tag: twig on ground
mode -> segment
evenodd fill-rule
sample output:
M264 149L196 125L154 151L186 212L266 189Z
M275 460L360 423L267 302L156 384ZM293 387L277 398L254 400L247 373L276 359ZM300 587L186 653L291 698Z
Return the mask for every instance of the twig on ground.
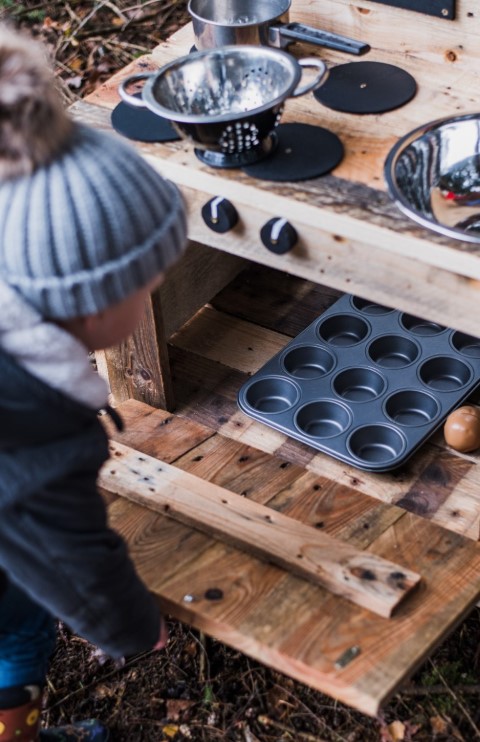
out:
M448 684L442 674L434 663L430 658L429 663L434 670L438 676L441 682L445 687L449 693L454 699L464 714L466 718L477 735L477 739L480 739L480 730L473 719L468 710L462 702L458 696Z
M97 685L101 682L102 683L107 679L123 671L140 660L145 659L156 652L150 651L136 656L130 660L126 661L122 667L116 667L111 671L103 675L101 679L97 678L89 683L78 688L72 691L65 696L51 704L45 709L45 712L50 712L55 708L63 704L68 700L77 695L84 693Z
M292 740L302 740L305 742L327 742L327 741L315 735L305 732L299 731L279 722L274 721L265 715L260 715L257 720L263 726L269 727L270 726L278 730L289 734Z
M399 696L420 697L435 695L451 694L451 690L448 686L442 685L431 685L433 686L419 687L405 687L399 694ZM472 695L480 695L480 685L476 684L464 684L460 685L456 685L456 691L463 694Z

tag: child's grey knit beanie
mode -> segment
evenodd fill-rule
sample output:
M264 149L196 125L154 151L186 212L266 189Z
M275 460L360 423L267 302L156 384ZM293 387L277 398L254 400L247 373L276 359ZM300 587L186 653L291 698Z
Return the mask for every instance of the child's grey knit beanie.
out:
M13 32L0 27L0 277L48 319L66 319L94 314L119 301L150 282L179 256L186 243L185 207L178 189L166 180L129 145L116 136L71 123L60 105L44 61L39 66L38 49Z
M72 132L70 146L49 164L39 168L29 175L0 182L0 275L46 318L65 319L94 314L119 301L145 285L162 272L178 257L186 243L186 226L182 199L176 187L164 179L128 145L110 135L77 125Z

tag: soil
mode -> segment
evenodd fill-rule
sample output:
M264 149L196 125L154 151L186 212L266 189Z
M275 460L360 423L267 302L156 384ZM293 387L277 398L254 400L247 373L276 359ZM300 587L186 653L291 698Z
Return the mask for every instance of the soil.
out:
M480 625L480 612L477 608L419 670L403 691L394 697L377 720L360 714L326 696L265 667L242 654L175 621L169 621L170 637L166 650L130 658L121 669L109 661L101 667L93 654L93 647L61 626L49 676L44 719L48 726L95 715L110 727L113 740L121 742L205 741L258 742L380 742L474 741L480 738L480 697L478 640Z
M480 610L476 608L421 668L401 693L395 696L377 720L362 715L324 695L279 674L176 621L169 621L170 639L165 651L130 657L121 668L109 660L101 665L91 645L61 625L48 679L43 722L47 727L86 717L97 717L111 728L111 739L120 742L206 741L271 742L370 742L480 740L480 651L478 647ZM135 3L124 0L92 2L79 0L45 2L0 0L0 18L9 18L42 39L50 49L64 97L68 103L88 93L132 59L147 52L188 20L186 3L173 0L145 0Z

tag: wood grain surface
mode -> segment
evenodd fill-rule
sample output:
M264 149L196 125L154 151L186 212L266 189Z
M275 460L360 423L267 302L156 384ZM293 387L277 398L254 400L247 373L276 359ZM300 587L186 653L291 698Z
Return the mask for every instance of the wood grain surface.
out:
M185 194L189 211L189 232L192 239L222 251L304 277L445 324L476 336L478 331L475 308L479 300L480 274L480 247L450 239L419 226L402 214L386 192L383 170L386 154L402 134L435 119L477 111L478 103L472 92L479 87L480 61L476 41L480 23L472 1L459 0L456 21L448 21L367 1L358 7L345 0L327 0L322 4L299 0L292 7L291 16L330 31L335 31L368 41L373 49L364 59L390 63L408 70L417 80L418 92L406 106L383 114L361 116L337 112L318 104L310 95L287 101L283 120L324 126L338 135L345 146L345 158L331 174L309 181L279 184L254 179L237 170L213 170L198 161L189 142L162 144L135 144L158 170L179 184ZM120 80L134 72L156 70L171 59L188 53L194 37L189 24L170 39L130 65L72 109L73 116L102 128L110 128L110 111L119 101L117 89ZM275 255L264 248L259 239L259 230L271 217L280 215L290 219L300 237L296 248L285 255ZM200 216L201 206L211 197L221 194L233 202L241 216L236 228L223 236L208 230ZM331 65L354 61L347 54L295 44L291 49L296 57L317 54ZM395 38L392 44L391 26L395 23Z
M112 443L110 449L111 459L100 472L99 483L104 490L120 495L204 532L208 535L238 547L256 556L326 588L332 592L385 617L391 616L394 610L419 583L420 577L417 573L369 553L365 553L346 543L279 513L274 515L265 507L190 473L183 472L177 468L122 444Z
M215 487L270 510L274 520L279 514L373 556L394 562L423 576L419 585L387 620L321 587L163 515L108 492L110 521L126 538L139 572L170 614L197 627L245 653L372 716L467 613L480 597L480 498L478 453L458 455L447 447L440 432L405 466L389 474L371 474L346 466L245 417L236 406L237 390L264 359L263 343L287 343L338 297L332 290L265 267L252 264L211 300L210 305L172 336L169 346L177 408L174 414L131 400L118 407L127 426L123 434L111 431L115 440L161 462L202 481L202 492ZM238 346L235 355L231 351L229 321ZM200 331L209 339L203 345L198 340Z
M325 476L316 475L277 456L226 438L209 427L181 417L183 408L175 416L131 400L119 407L128 427L119 440L205 480L206 489L211 481L271 508L273 519L278 512L356 547L422 574L420 586L399 606L392 618L386 619L253 556L211 538L197 530L120 497L109 508L111 524L125 536L139 572L164 605L164 611L199 628L255 658L369 714L374 714L445 635L459 622L480 595L480 544L439 527L433 522L360 493Z

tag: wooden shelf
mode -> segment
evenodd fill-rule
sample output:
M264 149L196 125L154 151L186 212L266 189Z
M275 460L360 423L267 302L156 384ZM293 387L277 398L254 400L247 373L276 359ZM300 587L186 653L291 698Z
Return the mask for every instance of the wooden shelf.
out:
M335 292L271 269L252 267L237 278L171 338L170 350L177 407L174 415L131 400L119 406L127 424L126 433L113 436L128 446L314 528L421 574L422 585L402 603L390 619L380 617L284 571L151 510L118 497L110 506L111 523L125 535L141 576L163 602L166 611L255 658L366 713L376 714L379 708L474 605L480 593L479 515L480 511L478 456L462 456L446 449L439 435L396 474L372 475L342 464L245 417L236 407L236 393L244 380L336 298ZM204 596L209 588L221 589L224 598L212 602ZM342 668L337 665L353 646L359 654ZM194 602L185 602L184 595L194 595Z

